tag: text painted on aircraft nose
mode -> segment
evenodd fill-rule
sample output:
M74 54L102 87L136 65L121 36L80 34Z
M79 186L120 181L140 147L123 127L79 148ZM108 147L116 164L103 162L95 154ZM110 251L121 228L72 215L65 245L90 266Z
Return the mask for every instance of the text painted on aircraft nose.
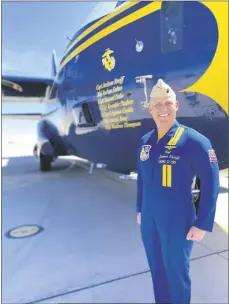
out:
M23 225L25 226L20 226L12 229L6 233L6 237L11 238L17 239L29 237L33 236L43 231L43 228L39 226L35 225Z

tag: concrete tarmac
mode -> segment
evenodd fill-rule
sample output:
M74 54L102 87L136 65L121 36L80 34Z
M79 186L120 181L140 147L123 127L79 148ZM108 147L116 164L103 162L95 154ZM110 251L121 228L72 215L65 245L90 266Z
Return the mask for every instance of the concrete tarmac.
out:
M88 163L82 160L73 160L59 159L54 163L52 172L43 173L39 172L37 164L31 153L31 146L12 143L4 143L2 153L2 292L2 303L139 303L153 303L153 292L151 278L140 234L140 230L136 220L135 204L136 198L136 182L119 179L119 174L111 173L103 169L97 169L90 176ZM196 242L192 254L191 268L192 286L192 303L228 303L228 173L223 172L221 178L221 189L217 205L216 221L213 233L208 233L201 243ZM39 233L35 233L37 228L41 229ZM28 233L36 234L26 237Z

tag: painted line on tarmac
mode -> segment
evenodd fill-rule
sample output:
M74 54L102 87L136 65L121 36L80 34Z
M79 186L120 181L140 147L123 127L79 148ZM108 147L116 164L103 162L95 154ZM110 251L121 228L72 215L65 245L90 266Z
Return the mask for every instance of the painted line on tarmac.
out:
M31 302L26 302L23 304L32 304L37 303L48 300L63 296L65 296L73 293L80 292L84 290L86 290L104 285L125 279L131 278L136 276L148 273L150 273L150 270L146 270L144 271L128 275L113 279L105 281L100 283L94 284L80 288L55 295L47 297L42 298ZM200 257L192 258L191 261L195 261L207 257L214 255L218 255L227 251L229 250L222 250L222 251L210 253ZM221 257L225 259L223 256L219 256Z

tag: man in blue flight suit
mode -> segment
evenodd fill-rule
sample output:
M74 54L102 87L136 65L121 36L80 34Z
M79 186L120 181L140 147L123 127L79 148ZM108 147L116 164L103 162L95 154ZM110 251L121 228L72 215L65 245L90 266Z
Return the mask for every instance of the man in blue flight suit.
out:
M193 129L178 123L175 116L179 106L174 91L166 84L160 78L150 94L149 111L156 124L156 128L142 137L138 153L137 207L137 221L141 226L141 234L153 281L154 294L156 303L190 303L191 297L191 281L189 273L190 256L194 241L201 241L207 231L211 232L213 228L219 185L219 170L216 155L209 140ZM192 190L192 184L195 176L199 176L201 183L201 195L197 216L193 201Z

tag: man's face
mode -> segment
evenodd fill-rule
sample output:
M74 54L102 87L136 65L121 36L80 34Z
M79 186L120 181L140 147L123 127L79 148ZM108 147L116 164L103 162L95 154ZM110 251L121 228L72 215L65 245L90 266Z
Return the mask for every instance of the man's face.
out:
M171 124L176 118L176 113L179 107L179 102L177 101L172 100L168 99L160 100L155 100L151 98L150 99L150 104L148 109L154 120L157 125L164 124Z

